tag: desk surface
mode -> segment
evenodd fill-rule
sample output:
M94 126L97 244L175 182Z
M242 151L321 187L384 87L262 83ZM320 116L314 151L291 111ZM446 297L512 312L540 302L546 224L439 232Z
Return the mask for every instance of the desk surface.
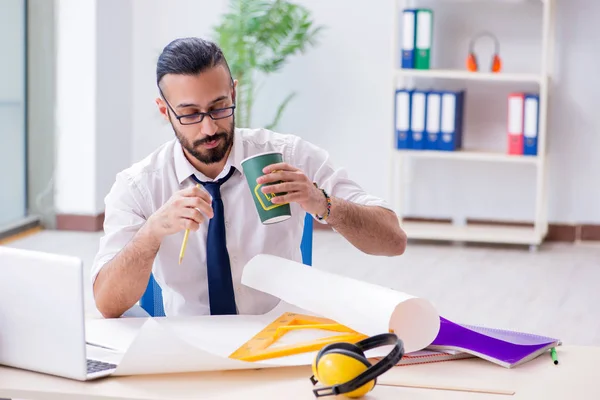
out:
M378 384L365 399L397 399L401 398L422 399L531 399L600 398L600 386L596 384L599 377L597 362L600 358L600 347L563 346L558 349L559 365L554 365L547 354L514 369L507 369L480 359L470 359L409 366L395 367L378 379ZM120 399L150 400L159 399L284 399L315 399L309 379L311 371L309 366L257 370L119 377L112 377L90 382L81 382L0 366L0 397L36 400L64 400L85 398L93 400ZM483 392L469 393L462 391L385 386L389 383L409 385L424 385L460 389L476 389ZM482 393L486 391L510 391L513 395Z

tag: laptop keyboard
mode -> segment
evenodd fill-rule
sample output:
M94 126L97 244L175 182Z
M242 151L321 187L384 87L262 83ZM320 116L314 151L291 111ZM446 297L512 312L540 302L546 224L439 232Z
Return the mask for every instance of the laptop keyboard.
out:
M114 364L93 360L88 359L87 362L87 369L88 373L93 373L112 369L116 369L117 366Z

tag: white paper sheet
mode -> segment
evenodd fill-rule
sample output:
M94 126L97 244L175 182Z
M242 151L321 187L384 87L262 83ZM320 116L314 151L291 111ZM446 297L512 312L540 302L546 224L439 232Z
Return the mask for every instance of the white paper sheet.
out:
M116 375L126 375L240 369L247 369L312 364L315 352L249 363L228 358L231 353L283 313L290 311L321 316L332 319L366 335L383 333L393 329L404 342L406 353L422 349L433 341L439 330L439 316L429 302L391 289L332 274L288 260L268 255L258 255L245 266L242 284L278 297L282 300L274 309L262 315L212 316L104 320L88 321L87 342L124 351L124 355L118 366ZM315 332L299 331L285 335L300 341L314 338ZM382 357L389 351L388 346L367 353L368 357ZM329 337L331 333L317 332Z
M131 345L135 339L147 318L121 318L117 319L90 319L86 320L86 342L89 344L119 351L124 353Z
M204 351L182 339L163 327L159 321L151 318L146 321L135 340L125 354L118 366L115 375L122 375L166 373L197 371L242 369L255 368L253 364L222 356L213 352Z
M295 307L282 302L268 314L253 316L244 315L238 316L208 316L185 318L146 318L140 327L136 336L118 364L116 375L150 374L218 370L250 369L311 364L315 353L307 353L250 363L228 358L231 353L284 312L305 312ZM121 332L129 336L131 326L135 325L123 318L112 324L113 332ZM296 342L307 340L311 333L307 331L295 332ZM88 340L97 344L103 342L98 334L93 334L94 340ZM318 337L331 336L333 333L320 331ZM386 355L383 349L372 356ZM97 331L109 332L105 327Z

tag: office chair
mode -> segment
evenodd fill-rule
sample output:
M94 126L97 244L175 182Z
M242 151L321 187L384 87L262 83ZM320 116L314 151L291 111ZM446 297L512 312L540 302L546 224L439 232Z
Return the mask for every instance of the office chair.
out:
M140 307L144 309L150 316L155 317L165 316L163 305L162 290L151 274L147 287L139 302ZM312 266L313 223L313 220L311 215L307 213L305 217L303 234L301 244L302 262L306 265Z

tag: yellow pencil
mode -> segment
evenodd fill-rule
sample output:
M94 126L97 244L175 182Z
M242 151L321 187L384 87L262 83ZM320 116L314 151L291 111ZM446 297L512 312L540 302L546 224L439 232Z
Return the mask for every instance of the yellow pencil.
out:
M184 237L181 248L179 258L179 265L181 264L183 259L189 235L189 230L188 228L185 232Z
M185 250L186 248L190 230L188 229L186 229L180 252L179 259L179 265L181 264L184 257ZM200 188L200 184L195 185L199 188Z

